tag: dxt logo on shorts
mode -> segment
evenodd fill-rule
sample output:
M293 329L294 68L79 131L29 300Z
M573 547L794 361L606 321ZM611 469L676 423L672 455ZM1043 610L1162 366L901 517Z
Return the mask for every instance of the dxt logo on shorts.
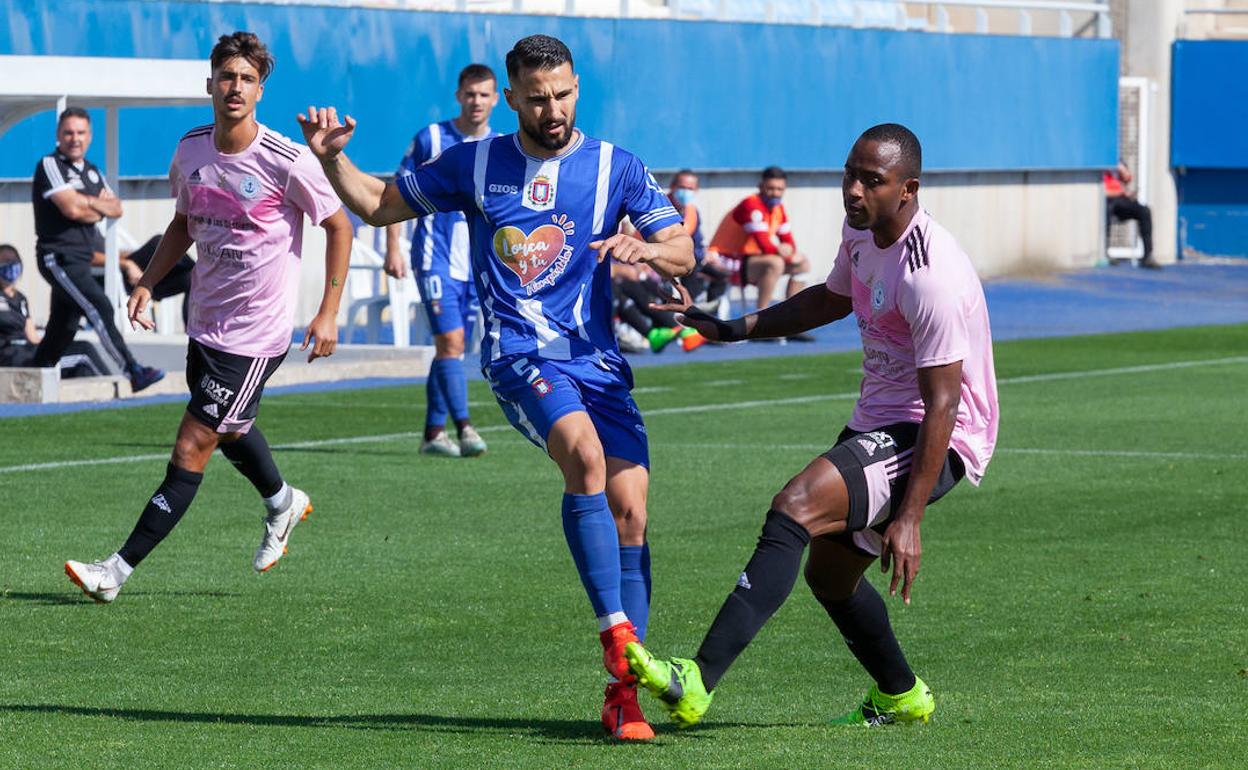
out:
M896 446L896 442L894 438L886 432L880 431L874 431L860 435L857 439L860 446L865 450L869 457L873 457L877 449L883 449Z
M204 375L201 379L199 386L204 393L212 400L222 405L226 405L231 397L234 395L235 391L227 388L216 381L208 375Z

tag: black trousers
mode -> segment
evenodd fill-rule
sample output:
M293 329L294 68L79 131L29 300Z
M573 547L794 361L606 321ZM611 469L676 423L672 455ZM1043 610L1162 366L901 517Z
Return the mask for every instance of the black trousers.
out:
M61 377L66 378L107 375L110 370L94 345L86 341L75 340L68 345L63 356L58 363L61 369ZM0 367L32 367L37 366L34 362L37 348L31 345L10 345L6 347L0 347Z
M105 293L92 274L89 254L79 256L45 253L38 256L38 271L52 287L50 314L46 325L45 336L36 351L33 365L40 367L54 366L66 352L76 334L80 319L85 315L89 323L99 336L101 346L107 355L124 372L134 371L138 365L113 320L113 309Z
M1153 249L1151 211L1148 207L1131 198L1124 196L1115 196L1107 199L1107 209L1110 216L1120 221L1136 220L1140 237L1143 244L1143 258L1147 261L1150 257Z

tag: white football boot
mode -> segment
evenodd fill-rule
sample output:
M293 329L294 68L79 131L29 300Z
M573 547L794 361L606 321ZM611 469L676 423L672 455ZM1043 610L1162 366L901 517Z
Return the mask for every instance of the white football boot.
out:
M439 431L433 439L423 441L419 449L420 454L450 457L460 457L460 446L448 436L445 431Z
M291 500L289 505L282 511L264 516L264 535L254 557L253 566L256 571L265 572L280 560L287 551L288 540L296 524L306 518L313 509L308 494L291 486Z
M460 457L473 457L481 455L487 451L487 447L486 443L475 429L470 425L465 427L463 431L459 436Z
M115 599L131 571L118 554L115 553L107 559L101 561L86 563L70 560L65 563L65 572L72 582L79 586L85 594L98 603L110 603Z

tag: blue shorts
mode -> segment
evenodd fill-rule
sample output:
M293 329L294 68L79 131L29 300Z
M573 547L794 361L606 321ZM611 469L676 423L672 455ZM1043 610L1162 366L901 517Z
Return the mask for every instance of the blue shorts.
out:
M586 412L594 424L606 456L618 458L649 468L648 441L642 416L631 396L632 375L626 364L597 363L591 360L556 361L519 356L492 363L484 373L504 413L515 429L545 451L551 427L559 418L576 411Z
M460 329L470 329L475 324L479 309L475 287L472 280L462 281L451 277L445 265L428 270L414 268L415 276L421 291L423 306L433 335L441 335Z

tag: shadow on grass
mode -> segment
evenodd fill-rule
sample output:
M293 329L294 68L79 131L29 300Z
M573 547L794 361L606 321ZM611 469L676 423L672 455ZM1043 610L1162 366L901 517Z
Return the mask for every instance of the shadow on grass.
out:
M233 725L259 727L341 728L363 730L412 730L439 733L477 734L495 732L511 737L528 736L544 743L598 744L607 741L599 723L585 720L564 720L419 714L296 715L244 714L121 708L115 709L46 704L0 704L0 713L103 717L136 721ZM741 724L711 723L691 732L680 731L681 739L696 739L701 734L720 729L759 729L801 726L786 724ZM659 727L657 738L673 737L677 730Z

